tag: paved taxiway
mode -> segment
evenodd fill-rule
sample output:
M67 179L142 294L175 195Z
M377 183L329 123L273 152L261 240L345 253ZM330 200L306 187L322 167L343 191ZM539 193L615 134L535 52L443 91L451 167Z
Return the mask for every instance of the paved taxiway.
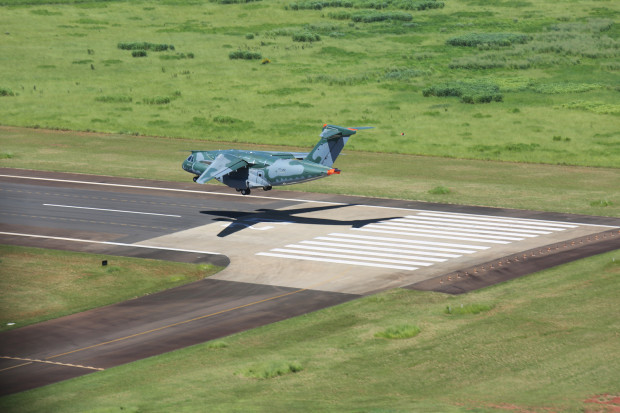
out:
M560 257L564 260L620 247L619 219L350 197L270 191L243 198L225 187L31 171L0 169L0 242L12 244L195 262L229 263L227 269L208 280L158 294L0 334L0 383L5 394L150 356L345 301L383 289L416 285L424 289L442 290L442 276L470 268L473 277L465 280L476 286L487 285L476 266L516 257L502 271L516 273L526 259L531 272ZM518 256L525 251L542 251L536 258ZM574 253L561 255L548 246L559 246Z

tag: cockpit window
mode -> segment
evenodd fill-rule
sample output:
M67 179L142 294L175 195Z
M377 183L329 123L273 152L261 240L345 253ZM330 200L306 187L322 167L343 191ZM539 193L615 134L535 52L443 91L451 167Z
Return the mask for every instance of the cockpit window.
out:
M190 155L187 159L188 162L193 162L194 160L194 155L192 155L194 154Z

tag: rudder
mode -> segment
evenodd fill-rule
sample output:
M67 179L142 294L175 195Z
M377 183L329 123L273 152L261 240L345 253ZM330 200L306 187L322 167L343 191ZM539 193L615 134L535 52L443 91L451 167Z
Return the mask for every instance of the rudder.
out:
M325 124L323 127L322 133L320 134L321 138L311 152L306 156L305 160L317 163L326 166L331 167L341 152L348 140L350 136L356 133L358 129L367 129L370 127L352 128L348 128L332 125Z

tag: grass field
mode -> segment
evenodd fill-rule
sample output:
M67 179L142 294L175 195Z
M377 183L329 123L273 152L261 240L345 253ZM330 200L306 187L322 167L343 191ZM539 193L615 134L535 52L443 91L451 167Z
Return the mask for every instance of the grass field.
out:
M222 268L206 264L191 264L79 253L42 249L0 245L0 331L6 330L126 300L202 279L218 272ZM108 266L102 266L103 259L108 261Z
M230 1L201 2L176 0L116 2L15 1L3 0L0 15L2 38L0 45L0 124L225 141L310 147L316 140L315 128L327 122L347 126L375 126L377 130L358 136L350 144L352 150L522 162L614 167L620 167L619 97L620 87L620 31L618 2L605 0L573 1L481 1L477 0L350 2L293 2L289 0L267 0L236 4ZM436 5L419 11L420 3Z
M182 350L0 399L0 409L5 412L96 412L239 411L462 412L610 412L615 410L585 400L608 400L620 393L620 352L617 292L620 287L620 250L562 266L461 296L403 290L394 290ZM379 337L385 332L414 327L421 330L411 338L391 339Z
M179 168L189 149L261 148L285 147L306 150L316 142L322 123L377 128L356 134L337 164L344 174L293 188L300 190L620 217L620 24L620 3L608 0L306 1L164 0L150 1L0 0L0 166L181 181L191 178ZM620 407L598 403L620 395L620 352L617 297L620 255L615 251L461 296L395 290L186 349L0 399L2 412L221 411L342 411L607 412ZM102 270L98 256L1 247L2 322L28 323L132 297L206 275L197 267L109 257L113 266ZM105 296L121 274L132 279L119 287L118 297Z

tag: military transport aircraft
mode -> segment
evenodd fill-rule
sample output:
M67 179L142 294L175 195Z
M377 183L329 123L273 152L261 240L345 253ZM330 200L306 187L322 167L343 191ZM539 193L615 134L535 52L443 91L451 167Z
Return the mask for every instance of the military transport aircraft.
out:
M243 195L249 195L252 188L262 188L267 191L276 186L300 183L309 181L340 173L339 169L331 167L351 135L355 134L357 130L369 129L373 127L362 127L348 128L325 124L320 135L321 139L309 153L237 150L231 149L225 150L195 151L181 164L184 170L195 175L193 181L202 184L215 179L235 189Z

